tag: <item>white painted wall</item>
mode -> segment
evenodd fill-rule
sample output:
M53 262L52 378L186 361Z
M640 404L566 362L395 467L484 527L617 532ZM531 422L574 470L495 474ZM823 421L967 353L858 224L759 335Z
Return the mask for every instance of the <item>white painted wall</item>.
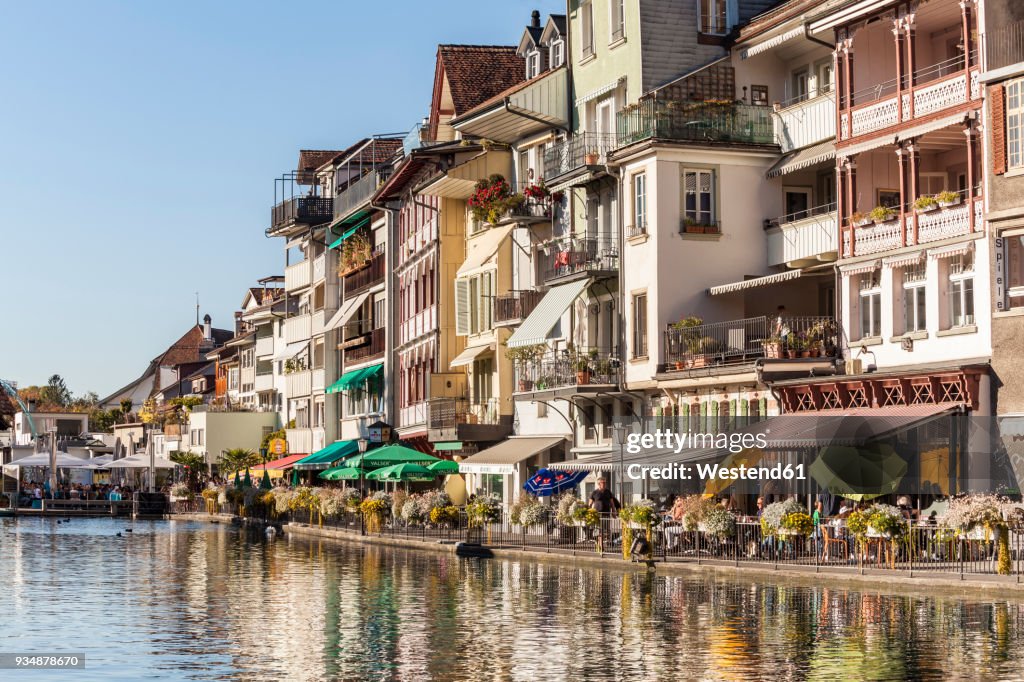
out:
M223 450L234 448L247 448L258 452L263 437L263 427L277 428L278 422L276 413L244 412L207 412L197 411L189 415L188 430L204 429L204 445L192 445L187 436L182 436L182 446L187 446L188 451L204 455L209 463L217 463Z

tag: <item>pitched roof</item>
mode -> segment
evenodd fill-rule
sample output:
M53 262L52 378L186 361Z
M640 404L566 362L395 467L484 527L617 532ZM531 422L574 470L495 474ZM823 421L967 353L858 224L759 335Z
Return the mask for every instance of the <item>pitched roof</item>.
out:
M522 58L516 55L516 47L511 45L437 45L437 64L434 70L434 87L433 100L430 107L430 122L431 132L435 132L437 113L440 107L441 79L442 74L449 85L456 116L468 111L481 102L511 87L525 78Z
M340 165L348 161L367 164L382 164L391 160L397 152L403 148L403 140L398 138L376 138L374 139L366 139L351 148L344 154L337 157L334 162Z
M202 325L195 325L176 341L163 353L154 360L158 366L172 366L196 362L203 359L203 354L215 347L223 344L234 336L234 331L215 328L211 330L212 344L205 339Z
M546 71L538 76L528 80L524 80L484 101L467 111L461 113L449 122L453 124L463 121L471 116L486 110L504 101L505 98L567 67L563 65L554 69L550 69Z
M296 170L303 171L314 171L330 161L343 152L339 150L300 150L299 155L298 164Z

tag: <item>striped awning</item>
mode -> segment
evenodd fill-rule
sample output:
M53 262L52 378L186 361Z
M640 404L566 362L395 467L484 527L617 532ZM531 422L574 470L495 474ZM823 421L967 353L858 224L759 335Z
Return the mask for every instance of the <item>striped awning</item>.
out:
M924 251L917 251L884 258L882 262L886 266L892 268L901 268L919 264L924 256Z
M495 350L495 345L491 343L468 347L459 354L450 364L451 368L466 366L472 364L477 357L481 355Z
M804 270L793 270L765 276L747 279L740 281L713 287L707 289L707 293L712 296L735 292L758 287L770 285L799 278L803 275Z
M849 276L852 275L857 275L872 272L880 267L880 261L876 259L850 264L851 265L840 266L840 270L841 274Z
M794 28L743 49L740 50L741 59L746 59L770 50L798 37L805 35L805 30L802 24Z
M480 235L471 237L466 248L468 254L456 273L457 278L472 274L488 265L495 255L501 245L511 232L512 226L492 227Z
M550 331L573 302L577 298L590 286L590 279L584 279L552 287L514 333L507 340L506 345L511 348L533 345L545 342Z
M620 77L619 79L587 93L576 100L576 104L579 105L587 102L613 91L625 82L625 77Z
M518 464L532 457L566 442L564 436L515 436L469 457L459 463L460 473L492 474L507 475L514 474Z
M809 147L791 152L785 155L766 172L766 177L771 178L811 166L820 162L835 158L836 152L834 144L829 140Z
M932 260L945 258L949 258L968 254L973 250L974 244L973 240L956 243L928 250L928 258Z

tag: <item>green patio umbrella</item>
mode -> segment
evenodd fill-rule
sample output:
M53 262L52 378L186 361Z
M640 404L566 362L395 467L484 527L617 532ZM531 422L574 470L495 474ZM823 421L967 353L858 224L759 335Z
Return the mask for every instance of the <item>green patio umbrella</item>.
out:
M299 486L300 482L298 470L293 468L291 483L294 486Z
M260 489L265 490L271 490L273 486L268 471L264 470L263 476L260 485Z
M243 480L242 484L244 488L248 488L252 487L252 478L249 470L247 466L245 476Z
M371 450L363 454L346 459L343 463L346 466L360 467L364 465L371 468L403 463L412 463L424 465L440 461L438 458L398 444L394 444Z
M235 472L234 485L235 489L241 489L242 487L242 483L238 473L238 471Z
M889 445L882 443L874 443L862 447L830 446L821 449L818 456L808 469L809 473L820 486L833 494L857 501L865 501L895 492L900 482L907 472L907 462Z
M319 474L320 479L332 481L337 480L358 480L362 472L361 468L345 466L338 466L324 471Z
M432 471L439 474L455 474L459 472L459 464L451 460L439 460L439 461L431 463L427 468Z
M394 482L405 481L431 481L435 479L437 474L426 467L413 463L399 463L372 471L365 476L369 480Z

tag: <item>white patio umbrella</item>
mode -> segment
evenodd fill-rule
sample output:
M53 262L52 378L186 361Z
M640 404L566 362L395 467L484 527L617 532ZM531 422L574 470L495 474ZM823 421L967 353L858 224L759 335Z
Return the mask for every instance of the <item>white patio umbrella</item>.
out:
M110 462L100 467L105 469L118 468L148 468L150 465L150 460L148 456L142 455L135 455ZM178 464L168 459L160 457L154 457L154 467L160 469L168 469L178 467Z
M22 467L31 466L50 467L50 452L43 451L11 462L8 466L15 466ZM58 451L56 459L57 468L90 468L90 460L72 456Z

